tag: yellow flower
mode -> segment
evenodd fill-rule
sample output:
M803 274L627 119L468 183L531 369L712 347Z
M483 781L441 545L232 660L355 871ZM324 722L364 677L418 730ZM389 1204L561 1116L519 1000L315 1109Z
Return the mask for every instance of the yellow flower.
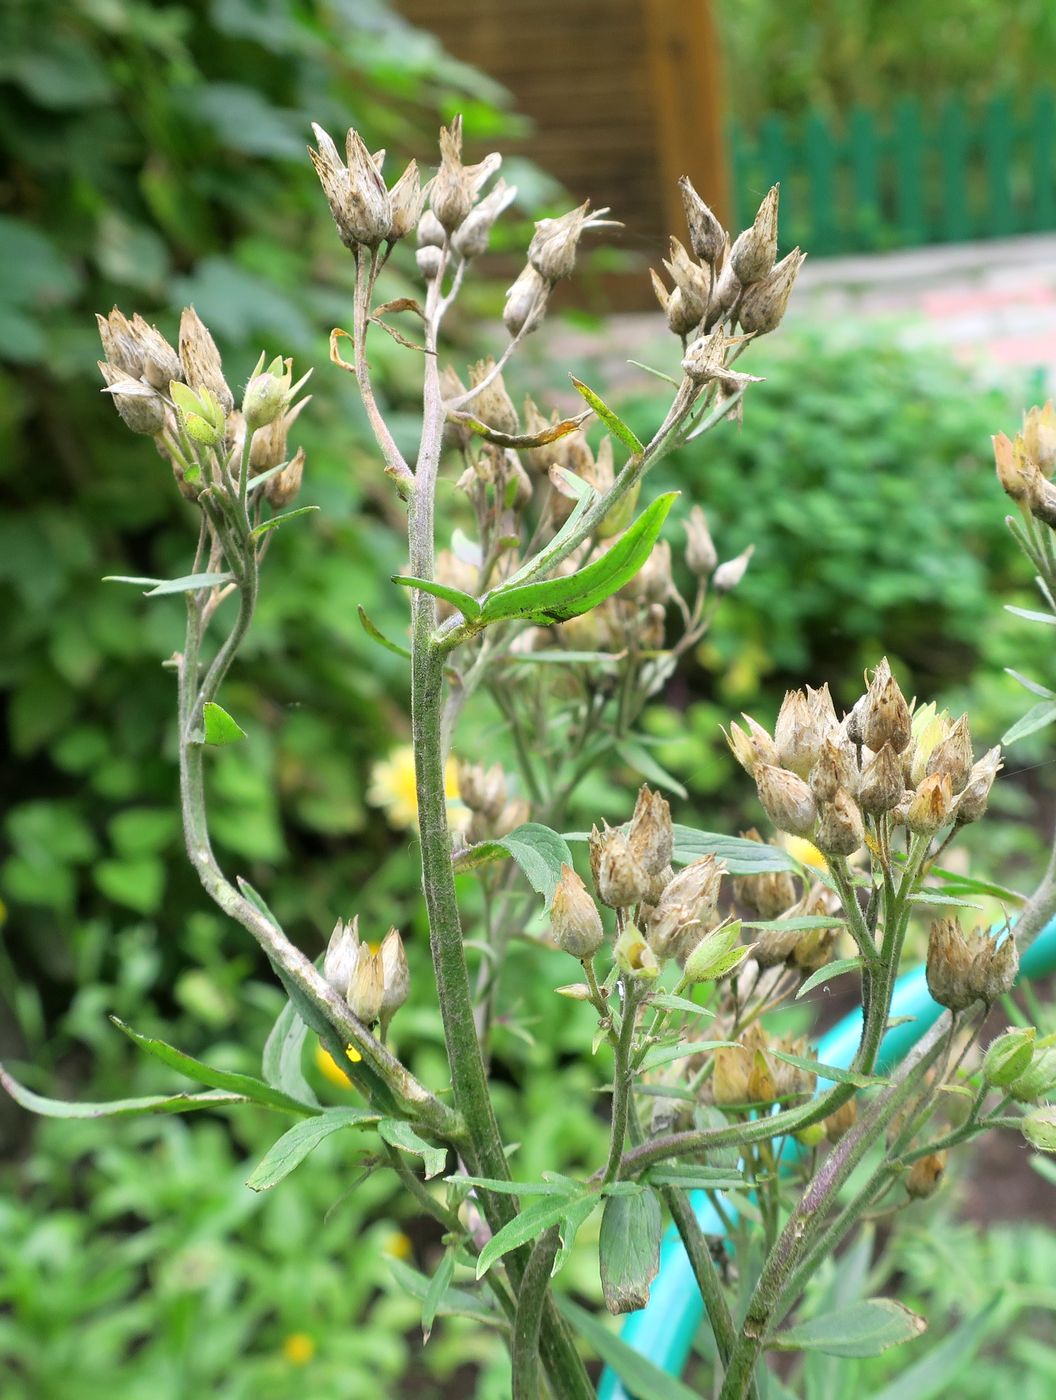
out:
M282 1344L282 1352L286 1361L295 1366L303 1366L308 1364L314 1357L316 1350L316 1344L313 1338L304 1332L295 1332L285 1337Z
M388 1237L383 1247L385 1253L398 1260L405 1261L411 1257L413 1252L413 1246L407 1235L398 1231Z
M828 870L827 862L824 855L807 839L791 835L786 835L783 839L783 845L790 855L801 864L818 869L823 872Z
M413 748L410 744L399 746L391 751L387 758L378 761L373 766L367 798L372 805L384 808L389 824L397 828L411 829L417 826L417 800ZM456 762L453 757L448 759L445 771L445 794L448 799L449 818L454 827L462 817L463 809L459 806L452 812L452 804L457 804L459 797Z
M315 1050L315 1061L318 1068L325 1078L335 1085L345 1088L349 1087L350 1081L349 1077L325 1048L320 1043ZM350 1063L357 1063L363 1058L355 1047L350 1043L345 1048L345 1053Z

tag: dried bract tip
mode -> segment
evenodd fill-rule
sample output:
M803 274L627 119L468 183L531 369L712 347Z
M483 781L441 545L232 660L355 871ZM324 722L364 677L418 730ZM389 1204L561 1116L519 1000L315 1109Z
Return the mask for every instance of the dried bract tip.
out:
M779 185L775 184L768 192L760 205L752 226L741 233L735 241L730 251L729 262L740 283L746 287L766 277L773 268L776 260Z
M687 176L682 176L678 182L689 232L690 243L697 258L702 262L714 267L723 256L726 243L726 234L719 220L697 192Z
M955 818L960 826L977 820L985 813L990 792L997 774L1002 766L1001 748L996 745L973 765L967 784L956 801Z
M234 400L223 374L221 358L215 342L193 307L187 307L182 312L179 333L179 356L183 370L182 377L194 392L205 388L214 395L226 414L233 410Z
M758 336L766 334L776 329L784 317L796 279L806 255L797 247L778 263L765 278L748 286L738 307L737 320L744 331Z
M379 167L357 132L350 128L346 140L346 166L328 132L314 122L312 128L319 149L309 148L309 154L319 177L342 241L351 251L361 246L375 248L389 236L392 222L391 204Z
M673 827L669 803L660 794L643 785L639 791L628 834L629 849L650 875L656 875L670 865L673 851Z

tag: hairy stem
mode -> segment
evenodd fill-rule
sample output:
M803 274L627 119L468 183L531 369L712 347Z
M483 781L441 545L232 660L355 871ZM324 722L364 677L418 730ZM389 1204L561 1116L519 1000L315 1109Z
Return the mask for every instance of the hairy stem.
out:
M531 1251L518 1294L511 1351L512 1375L512 1400L538 1400L540 1392L538 1381L538 1357L540 1333L549 1286L550 1275L560 1243L560 1228L555 1225L538 1239Z

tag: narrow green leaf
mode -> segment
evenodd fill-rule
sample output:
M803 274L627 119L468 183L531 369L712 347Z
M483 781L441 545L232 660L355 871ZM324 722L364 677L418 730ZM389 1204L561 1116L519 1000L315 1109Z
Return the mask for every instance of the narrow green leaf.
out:
M460 1174L445 1177L445 1181L455 1187L478 1188L501 1194L520 1196L560 1196L567 1197L582 1189L581 1184L565 1178L547 1181L531 1182L518 1182L509 1180L477 1177Z
M856 956L834 961L824 966L807 978L796 994L796 999L803 997L807 992L822 984L853 970L859 969L861 965L861 958Z
M951 1396L957 1393L956 1382L979 1347L987 1338L989 1323L998 1301L996 1297L974 1314L966 1318L946 1337L919 1361L901 1372L894 1380L873 1396L870 1400L935 1400L942 1396Z
M627 363L677 388L679 387L678 381L673 378L669 375L634 359L628 359Z
M472 414L456 410L449 413L449 418L492 443L506 448L531 449L548 445L576 430L591 415L587 411L548 426L536 434L508 434L486 424Z
M690 828L680 824L674 824L674 862L685 864L707 854L713 854L724 864L731 875L747 875L778 871L796 871L798 867L794 859L783 849L768 844Z
M539 1201L522 1211L504 1226L487 1242L477 1259L476 1276L480 1279L493 1264L507 1253L531 1241L562 1220L570 1210L570 1197Z
M306 505L272 517L262 522L252 530L251 537L256 538L261 536L293 519L319 510L319 505Z
M271 1189L293 1171L322 1141L333 1133L345 1128L367 1127L379 1123L379 1115L368 1110L351 1107L326 1109L320 1114L294 1125L275 1142L247 1179L246 1185L257 1192Z
M1006 667L1005 671L1027 690L1040 698L1056 701L1056 692L1041 684L1032 680L1012 668Z
M266 1040L262 1057L262 1073L267 1083L301 1102L317 1107L318 1099L305 1078L302 1068L303 1045L309 1028L291 1000L287 1000Z
M743 1173L720 1167L714 1167L671 1164L652 1168L646 1173L645 1180L656 1187L669 1186L684 1190L732 1190L745 1187L745 1179Z
M1044 700L1034 706L1003 735L1002 744L1008 745L1049 725L1056 717L1056 701ZM1056 625L1056 617L1049 619Z
M53 1099L36 1094L14 1079L4 1067L0 1064L0 1083L11 1097L25 1109L41 1116L65 1119L90 1119L121 1116L138 1116L162 1112L176 1113L241 1104L249 1102L245 1095L219 1091L149 1096L101 1102L71 1102Z
M503 1329L508 1328L508 1323L485 1300L469 1290L449 1287L436 1308L436 1316L461 1316ZM430 1281L426 1276L401 1261L389 1257L387 1262L395 1280L410 1296L424 1303L429 1291Z
M945 905L977 909L983 908L979 904L953 895L943 890L933 890L928 889L917 891L909 896L909 903L932 906L941 906Z
M447 1161L447 1149L430 1143L421 1137L407 1121L398 1119L387 1118L381 1120L378 1126L379 1135L392 1146L423 1159L426 1179L436 1176L445 1169Z
M151 586L145 593L147 597L167 595L183 592L191 592L223 585L234 581L234 575L229 572L204 572L167 580L122 576L105 576L103 580Z
M477 619L481 613L480 604L470 595L462 591L435 581L419 579L414 577L397 575L392 577L392 582L407 587L415 588L447 601L462 613L465 618L470 621Z
M631 767L654 786L665 789L684 799L688 797L687 789L658 762L653 757L644 746L631 738L618 741L615 747L616 753Z
M455 1264L455 1249L449 1246L445 1251L430 1282L422 1306L422 1320L423 1344L428 1342L439 1307L452 1281Z
M162 1040L141 1035L115 1016L110 1016L112 1023L139 1047L171 1068L203 1085L236 1093L260 1105L308 1116L317 1113L318 1109L276 1088L253 1076L214 1068L188 1055Z
M838 926L847 923L845 918L833 916L804 916L792 918L763 921L743 921L742 928L766 931L801 931Z
M640 455L644 450L644 446L633 431L596 393L574 375L569 375L575 388L594 411L597 416L613 434L623 442L633 454Z
M565 621L588 611L616 592L634 577L647 560L677 493L667 493L653 502L599 559L570 575L514 586L507 584L488 593L481 615L485 623L524 617L546 624Z
M246 733L232 716L219 705L214 702L207 702L203 707L204 743L213 746L223 746L237 742L246 737Z
M599 1197L589 1196L573 1203L559 1224L560 1245L551 1270L551 1277L556 1277L564 1267L573 1249L578 1231L598 1206Z
M990 881L984 881L968 875L929 865L928 874L950 887L951 893L971 893L984 896L989 896L1015 904L1022 904L1026 897L1022 892L1016 891ZM898 863L904 865L906 857L896 853L895 858Z
M411 660L411 653L409 649L388 639L369 617L361 605L357 605L357 612L360 623L364 631L376 642L387 650L404 659Z
M662 1370L635 1350L591 1314L563 1294L554 1298L556 1306L573 1328L618 1376L636 1400L699 1400L698 1393L690 1389L675 1377Z
M469 870L488 861L512 856L523 872L534 890L543 896L548 909L561 876L561 866L574 864L567 844L560 834L541 824L529 822L521 825L502 838L473 846L455 856L454 867L457 872Z
M1056 615L1021 608L1017 606L1005 604L1005 609L1016 616L1048 625L1056 626Z
M599 1244L599 1264L605 1304L610 1313L618 1315L642 1308L648 1301L651 1284L659 1269L659 1251L661 1231L661 1208L655 1193L648 1189L634 1194L609 1196L604 1205Z
M812 1350L835 1356L859 1358L873 1356L921 1335L927 1329L925 1320L893 1299L875 1298L800 1323L769 1338L766 1345L775 1350Z
M648 1004L666 1009L685 1012L696 1015L712 1018L716 1014L713 1010L698 1005L687 998L668 993L659 992L650 996Z
M658 1068L675 1060L722 1047L729 1047L738 1043L721 1040L684 1042L668 1046L661 1045L652 1047L646 1054L639 1067L642 1072Z
M794 1055L784 1051L768 1050L770 1054L796 1067L815 1074L822 1078L833 1082L850 1084L861 1089L890 1082L883 1078L824 1064L811 1058Z

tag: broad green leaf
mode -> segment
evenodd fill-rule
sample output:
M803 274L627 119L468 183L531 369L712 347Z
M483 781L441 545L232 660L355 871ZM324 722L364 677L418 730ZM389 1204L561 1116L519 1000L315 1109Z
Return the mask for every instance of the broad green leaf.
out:
M514 586L507 584L487 594L481 613L482 621L491 622L523 617L545 624L565 621L588 611L616 592L635 576L648 557L677 493L667 493L653 502L599 559L570 575Z
M368 1127L379 1123L379 1115L368 1110L350 1107L328 1109L293 1126L277 1140L254 1169L245 1184L255 1191L269 1190L290 1174L322 1141L333 1133L345 1128Z
M639 456L644 450L644 446L630 427L591 389L574 375L570 375L573 385L609 430L627 446L632 453Z
M479 1322L505 1329L509 1324L484 1299L466 1289L449 1287L436 1306L435 1316L463 1316ZM402 1262L390 1257L387 1262L395 1280L408 1294L424 1304L428 1294L431 1281L423 1274Z
M695 1190L732 1190L744 1187L745 1181L743 1173L728 1168L688 1165L669 1164L652 1168L646 1173L645 1180L657 1187L668 1186L688 1191Z
M1008 745L1049 725L1056 717L1056 700L1043 700L1033 707L1003 735L1002 744ZM1056 625L1056 617L1046 619Z
M501 1179L475 1177L456 1173L444 1179L454 1187L478 1188L501 1194L520 1196L570 1196L582 1189L581 1184L566 1178L536 1182L519 1182Z
M388 639L369 617L361 605L357 605L357 612L360 623L366 634L383 647L394 654L404 659L411 659L411 652L405 647Z
M770 1054L793 1066L815 1074L824 1079L834 1082L850 1084L860 1088L864 1088L887 1083L887 1079L824 1064L811 1058L794 1055L784 1051L768 1050Z
M430 1143L421 1137L409 1123L400 1119L385 1118L378 1125L379 1135L392 1146L405 1152L421 1157L424 1163L426 1179L434 1177L445 1169L447 1161L447 1149Z
M563 1294L555 1297L555 1305L573 1328L620 1378L629 1392L639 1400L699 1400L698 1393L648 1360L592 1315Z
M66 1119L91 1119L115 1116L138 1116L162 1112L176 1113L241 1104L249 1102L245 1095L220 1091L149 1096L101 1102L71 1102L53 1099L36 1094L17 1081L0 1064L0 1083L11 1097L25 1109L41 1116Z
M305 1078L302 1069L302 1051L308 1028L292 1001L287 1000L266 1040L262 1057L262 1072L265 1080L274 1087L296 1099L314 1106L318 1104L317 1097Z
M778 871L796 871L798 867L794 859L783 849L768 844L695 829L675 823L674 830L674 861L683 865L707 854L713 854L724 864L731 875L747 875Z
M692 1014L712 1018L715 1014L714 1010L700 1006L687 998L668 993L661 992L650 995L649 1004L665 1009L686 1012Z
M423 1344L428 1342L439 1307L452 1281L455 1264L455 1249L449 1246L445 1251L430 1282L422 1306L422 1320Z
M112 581L140 585L152 585L145 593L146 597L169 595L184 592L191 592L224 585L234 581L234 575L229 572L203 572L169 580L141 577L119 576L105 576L102 581Z
M456 856L454 863L456 871L470 870L480 864L496 859L512 856L523 872L534 890L543 896L548 909L560 878L562 865L573 865L572 856L564 837L540 823L524 823L502 838L476 845Z
M204 741L207 745L222 746L237 742L246 736L245 732L232 717L219 705L214 702L207 702L203 707Z
M665 789L684 799L688 796L686 788L658 762L653 757L645 747L631 738L618 741L615 747L616 753L631 767L654 786Z
M989 1322L997 1303L996 1297L971 1316L965 1318L954 1330L920 1360L904 1370L888 1385L869 1400L931 1400L957 1394L957 1389L954 1384L987 1336Z
M807 978L796 994L796 999L801 998L809 991L820 985L846 973L861 968L861 958L856 956L834 961L824 966Z
M659 1251L661 1231L661 1211L659 1202L653 1191L647 1189L631 1195L612 1195L606 1200L602 1217L599 1245L599 1264L605 1304L609 1312L617 1315L637 1310L647 1304L651 1284L659 1269Z
M272 517L262 522L253 529L251 533L252 538L260 537L299 516L318 511L320 507L313 505L306 505Z
M470 595L462 591L435 581L420 579L409 576L396 575L392 577L392 582L407 587L415 588L448 602L464 615L466 619L472 621L481 615L481 605Z
M859 1358L873 1356L921 1335L927 1329L925 1320L893 1299L875 1298L813 1318L780 1332L766 1341L767 1348L778 1350L812 1350L835 1356Z
M563 1219L569 1212L572 1202L568 1196L540 1201L523 1210L504 1226L487 1242L477 1259L476 1276L480 1279L493 1264L507 1253L535 1239Z
M253 1076L214 1068L182 1052L162 1040L143 1036L113 1015L110 1021L138 1046L174 1070L206 1086L235 1093L261 1105L303 1115L317 1114L318 1109L301 1101Z

